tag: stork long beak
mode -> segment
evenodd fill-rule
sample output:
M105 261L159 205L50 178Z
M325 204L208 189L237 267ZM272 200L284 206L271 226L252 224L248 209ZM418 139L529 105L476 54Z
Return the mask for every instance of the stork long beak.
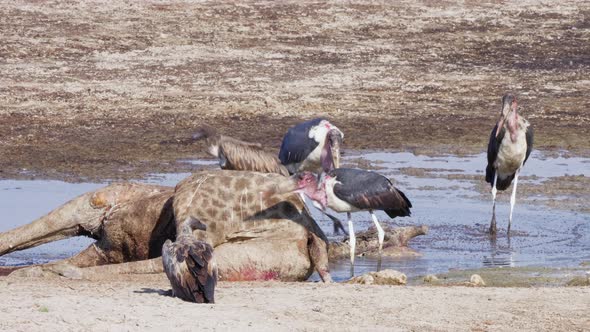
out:
M498 122L496 130L495 136L498 137L498 135L503 127L505 119L506 118L502 115L499 121Z
M327 146L322 154L322 169L325 171L329 171L336 168L340 168L340 148L342 141L342 135L340 131L336 129L333 129L328 132L326 139L328 141L326 142Z
M332 163L334 166L334 168L340 168L340 142L336 143L333 143L331 147L330 148L332 151Z
M505 98L503 98L502 114L498 122L498 124L497 129L495 134L496 136L497 137L504 125L504 124L509 117L512 116L512 112L516 114L517 110L517 103L516 98L512 97L509 99Z

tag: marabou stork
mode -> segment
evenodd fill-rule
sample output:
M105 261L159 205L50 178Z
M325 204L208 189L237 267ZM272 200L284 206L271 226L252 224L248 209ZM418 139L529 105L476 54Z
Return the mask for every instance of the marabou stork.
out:
M496 198L497 190L506 190L514 180L513 190L511 195L509 221L507 232L509 236L511 226L513 210L515 203L518 177L522 167L527 160L533 148L533 128L526 119L518 115L517 110L517 99L511 94L505 94L502 99L502 105L501 116L491 133L487 152L488 164L486 168L486 181L492 185L493 213L489 231L491 235L497 235L495 214Z
M285 135L282 142L279 154L279 158L282 164L286 166L290 174L292 174L303 171L309 171L318 173L340 167L340 148L343 138L343 133L335 126L327 120L320 118L316 118L296 125L290 128Z
M279 158L282 164L286 166L290 174L305 171L310 171L315 173L319 173L331 170L340 166L340 149L343 139L343 135L342 131L325 119L318 118L297 124L289 129L283 138L279 154ZM346 233L340 221L335 217L321 210L321 212L333 221L334 231L337 235L339 229ZM304 194L301 199L305 200Z
M351 269L353 271L356 241L350 212L363 211L369 211L378 233L379 248L380 258L384 239L384 232L373 210L383 210L389 217L394 218L400 216L410 216L412 204L403 192L394 187L390 180L384 176L374 172L359 169L339 168L320 174L319 179L313 174L309 172L298 173L291 178L296 182L295 187L300 190L323 209L327 207L338 212L347 212L351 253Z
M289 174L286 167L273 155L264 151L260 144L242 141L228 136L218 134L214 128L207 126L203 126L191 137L194 140L206 139L207 148L209 153L213 156L219 158L219 164L222 169L248 171L256 171L266 173L276 173L288 176Z
M193 234L193 229L206 230L206 226L197 219L189 217L184 222L174 244L169 239L163 244L162 253L162 260L164 269L173 289L173 295L187 301L199 303L214 303L214 291L217 280L217 267L213 257L213 249L209 244L197 240Z

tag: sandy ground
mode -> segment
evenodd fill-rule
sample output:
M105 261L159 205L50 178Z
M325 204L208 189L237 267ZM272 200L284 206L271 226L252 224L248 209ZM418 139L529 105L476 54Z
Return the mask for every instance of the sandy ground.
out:
M546 150L568 149L577 154L590 155L590 142L587 138L590 102L585 93L590 87L590 1L468 1L464 2L438 1L345 2L287 1L272 2L234 1L18 1L0 1L0 156L0 178L39 176L72 180L137 177L148 172L187 171L190 166L175 161L197 156L201 146L186 145L184 141L201 124L207 122L234 136L263 143L270 151L277 151L286 128L299 120L325 115L344 130L346 146L353 149L388 149L435 153L466 153L483 151L498 114L501 95L509 90L518 94L523 113L536 128L536 147Z
M590 331L590 288L499 288L372 286L350 285L326 285L315 283L220 283L216 293L217 303L197 305L168 296L169 287L164 275L117 281L99 282L25 279L21 280L0 279L0 330L12 331L83 330L121 331L170 330L319 330L458 331Z

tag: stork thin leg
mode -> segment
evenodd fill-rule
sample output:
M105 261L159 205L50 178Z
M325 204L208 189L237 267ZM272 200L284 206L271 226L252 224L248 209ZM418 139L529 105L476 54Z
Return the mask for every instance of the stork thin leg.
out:
M513 187L513 189L510 202L511 206L510 208L509 221L507 232L508 236L510 233L512 219L513 211L516 199L516 192L517 188L518 178L520 171L520 167L516 172Z
M351 272L351 277L355 276L354 275L354 262L355 254L356 240L352 221L351 214L350 212L347 213L348 223L349 240L350 250Z
M377 271L380 271L381 267L382 259L382 253L384 238L385 233L383 229L380 225L376 216L372 210L369 211L378 233L379 253L378 260L378 264Z
M494 236L497 234L496 219L495 213L496 203L496 197L497 191L496 187L498 175L496 170L496 172L494 176L494 180L492 189L493 207L493 212L489 230L490 235Z
M372 210L371 209L370 213L373 221L376 227L378 233L379 253L381 256L382 248L383 248L384 236L385 233L383 229L380 225L376 216Z

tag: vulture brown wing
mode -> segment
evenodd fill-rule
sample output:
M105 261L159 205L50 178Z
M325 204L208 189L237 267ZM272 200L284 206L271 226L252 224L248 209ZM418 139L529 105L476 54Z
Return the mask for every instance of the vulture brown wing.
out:
M234 140L231 141L224 141L220 143L219 150L220 165L222 169L246 171L254 171L266 173L276 173L288 176L288 172L286 169L275 156L265 152L261 147L238 143Z
M190 247L187 259L187 265L189 269L194 281L194 285L192 285L191 290L196 299L200 300L200 303L214 303L214 290L217 278L216 271L213 273L209 265L213 264L212 259L213 248L205 242L195 240Z
M194 301L193 295L191 291L191 284L190 280L192 277L185 262L185 257L186 249L179 245L179 243L173 243L169 240L164 243L162 253L162 259L164 270L172 286L175 296L188 301Z

